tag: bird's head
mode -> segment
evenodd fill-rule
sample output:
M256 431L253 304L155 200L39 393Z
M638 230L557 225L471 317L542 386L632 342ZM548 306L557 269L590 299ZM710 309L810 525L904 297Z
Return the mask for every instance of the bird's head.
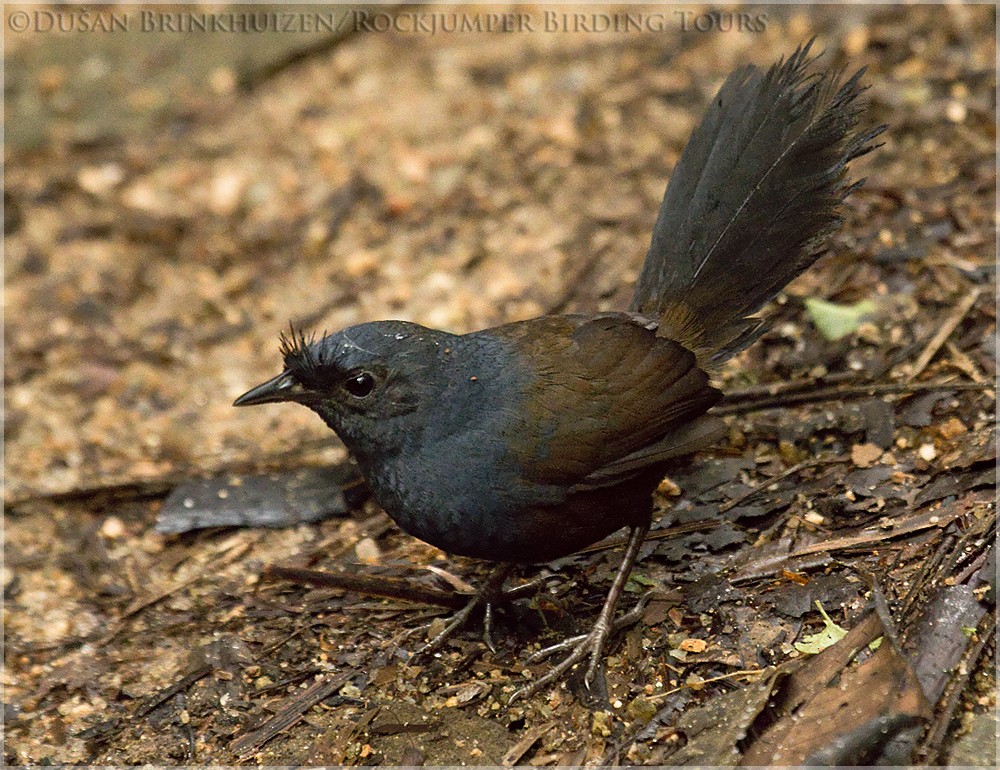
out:
M373 451L384 451L420 422L411 417L425 401L434 398L441 359L448 351L449 334L402 321L383 321L357 325L318 339L293 330L280 339L285 368L280 374L243 394L234 403L235 407L280 402L300 403L315 411L355 453L363 456Z

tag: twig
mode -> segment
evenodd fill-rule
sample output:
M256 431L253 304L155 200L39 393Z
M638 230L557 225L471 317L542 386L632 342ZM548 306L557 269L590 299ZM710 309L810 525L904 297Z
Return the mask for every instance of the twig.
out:
M277 735L300 720L305 712L339 690L350 679L351 673L345 673L334 677L319 677L311 686L301 693L289 699L281 709L259 727L235 740L232 745L233 752L241 759L247 759L255 751Z
M829 375L823 378L753 387L729 392L712 411L717 415L741 414L775 408L782 408L818 402L862 398L883 395L903 395L922 392L945 391L986 391L995 387L992 381L973 382L873 383L841 387L831 384L843 380L854 381L853 375ZM175 472L158 478L102 484L55 492L14 496L4 502L9 509L14 510L26 504L40 502L84 502L104 496L137 499L162 497L195 474ZM325 439L307 442L283 452L280 457L264 458L250 469L244 466L211 468L201 468L197 473L211 476L227 474L246 475L261 473L264 467L277 471L293 466L289 461L317 448L330 445L330 440ZM349 489L364 483L358 477L341 484L342 488ZM341 467L339 463L329 466L334 469Z
M845 462L845 458L823 458L803 461L789 468L778 475L759 484L745 493L719 506L719 512L724 513L743 503L774 484L807 468L821 465Z
M559 297L546 308L546 313L551 315L563 313L572 302L577 299L583 287L585 287L596 268L602 262L609 249L607 245L601 248L594 248L590 245L590 241L597 229L596 225L587 225L582 233L577 233L575 238L569 239L567 253L589 253L587 257L579 267L571 278L565 282L565 288Z
M976 572L982 567L986 560L988 555L988 550L984 550L968 565L960 572L954 576L954 580L955 584L963 584Z
M12 511L30 503L47 502L57 503L70 502L87 502L95 498L105 497L135 500L164 497L176 486L189 478L176 472L162 477L145 480L126 481L78 487L73 489L52 492L30 493L12 496L5 501L5 506Z
M910 381L923 372L926 367L972 308L980 296L980 289L975 286L956 307L954 311L931 339L915 363L907 378Z
M184 466L160 476L142 479L102 482L49 492L32 492L6 497L4 503L8 509L14 510L27 504L42 502L86 502L106 497L127 500L165 497L173 488L196 477L208 478L225 475L246 476L277 472L296 467L326 467L334 474L350 463L346 459L334 463L320 464L305 462L312 452L328 448L334 445L330 438L303 440L276 453L259 458L252 463L244 462L231 465L215 465L221 455L216 453L194 456ZM342 488L347 489L362 483L358 472L350 474L345 471Z
M322 669L310 667L305 669L297 671L292 675L255 690L255 695L258 696L288 688L293 685L323 673Z
M156 604L199 581L216 574L224 567L248 553L260 540L259 534L252 541L244 543L236 548L232 549L219 560L203 567L194 575L147 597L138 599L128 606L115 621L112 626L97 643L101 647L113 640L125 627L128 622L146 609Z
M932 511L926 511L897 522L890 530L878 526L867 527L848 535L821 541L802 546L789 553L763 558L737 568L728 578L734 584L756 579L764 575L773 573L784 563L800 557L823 553L830 553L862 547L932 528L943 528L966 512L958 509L947 513L939 509Z
M360 25L350 23L350 19L339 18L329 33L321 35L318 39L284 53L272 61L266 61L241 74L239 81L240 88L247 91L258 88L289 68L313 57L320 56L333 49L355 34L361 31ZM385 7L385 14L393 14L403 3L387 3L386 6L379 6L380 10ZM345 17L357 11L345 6L341 9ZM366 8L370 6L362 5L358 8Z
M713 408L712 412L719 415L740 414L774 408L783 408L825 401L834 401L886 395L902 395L921 392L946 391L982 391L994 389L994 383L942 382L929 382L927 383L876 383L847 386L822 387L810 392L795 391L771 397L762 397L756 393L747 397L738 392L727 395L719 405Z
M821 387L830 386L844 383L855 384L860 378L856 372L837 372L816 377L768 383L727 392L725 396L725 402L748 400L758 398L764 399L794 392L811 391Z
M888 603L875 575L858 565L841 562L843 566L853 571L861 577L868 586L872 594L872 602L874 610L883 627L884 635L892 645L895 651L901 656L905 656L899 636L896 623L892 616Z
M127 622L146 609L201 580L209 575L209 571L206 567L193 576L187 579L174 584L152 595L133 602L113 623L110 629L97 642L98 646L103 646L111 642L125 627Z
M134 720L147 715L178 693L186 689L212 672L213 666L209 664L202 664L173 684L164 688L152 696L131 716Z
M699 687L702 685L724 680L736 678L743 678L751 676L758 676L768 673L772 673L774 669L764 668L766 669L744 670L738 671L694 682L687 683L667 691L652 696L647 700L654 701L659 700L678 692L687 689Z
M457 609L463 608L469 601L468 595L447 592L415 586L408 582L396 579L286 567L267 565L262 574L262 581L267 582L275 582L285 580L303 584L352 591L368 595Z
M945 345L952 359L952 365L964 373L972 380L977 383L986 382L986 378L972 359L952 342L948 341Z
M651 531L646 538L646 542L672 538L682 534L714 529L720 526L723 522L717 519L704 519L685 524L658 530ZM595 553L626 545L629 539L620 536L603 540L576 552L577 555Z
M501 767L511 767L516 766L519 761L530 748L541 738L555 726L555 723L551 722L546 724L538 725L528 730L524 736L513 746L507 751L501 760Z

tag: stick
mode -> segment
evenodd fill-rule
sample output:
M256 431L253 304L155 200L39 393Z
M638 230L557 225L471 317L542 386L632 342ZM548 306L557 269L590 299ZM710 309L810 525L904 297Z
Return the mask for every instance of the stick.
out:
M275 582L283 580L309 585L346 590L380 597L433 605L454 609L461 609L468 603L470 596L462 594L446 592L415 586L405 581L382 577L369 577L355 574L330 572L272 565L267 565L262 574L262 581L267 582Z
M725 396L726 402L748 400L772 397L792 392L810 391L822 387L845 383L851 384L857 382L859 378L858 374L854 372L841 372L803 379L767 383L728 392Z
M724 513L753 497L773 484L793 475L806 468L827 464L846 462L846 458L831 458L816 459L803 461L789 468L780 474L761 483L742 495L719 506L719 512Z
M256 729L238 738L232 745L233 752L241 759L247 759L255 751L281 732L298 722L307 710L338 691L350 679L351 673L345 673L338 676L320 676L311 686L301 693L289 699L275 714Z
M668 539L684 534L701 531L708 531L720 526L723 522L717 519L704 519L672 527L651 531L644 540L647 542ZM586 547L576 552L577 555L595 553L626 545L629 538L620 537L608 538Z
M719 405L713 408L712 413L720 415L733 414L740 414L774 408L782 408L819 402L871 397L883 395L902 395L921 392L946 391L985 391L994 389L994 383L940 382L908 383L875 383L852 386L840 386L822 387L810 392L798 390L772 397L762 397L756 393L747 397L739 393L727 395Z
M773 669L769 668L764 669L742 670L701 680L696 682L689 682L672 689L650 696L647 700L654 701L660 700L668 696L686 689L697 688L710 683L738 678L755 677L759 677L765 674L773 673Z
M907 379L911 380L918 376L923 371L957 327L970 311L980 296L980 289L976 287L957 305L954 311L928 343L915 364Z

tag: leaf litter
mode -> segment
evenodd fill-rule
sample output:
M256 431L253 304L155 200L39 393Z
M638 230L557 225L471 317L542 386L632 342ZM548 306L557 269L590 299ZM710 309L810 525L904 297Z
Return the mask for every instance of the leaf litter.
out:
M782 10L762 35L694 34L422 37L359 35L310 51L247 81L249 90L193 94L167 125L108 108L97 133L82 133L70 109L46 123L16 117L16 148L51 146L52 153L13 150L7 163L6 566L6 763L530 764L942 764L973 720L994 707L995 609L994 283L993 22L986 7L855 8L851 17L821 7ZM586 702L572 680L512 709L503 702L523 678L530 649L586 628L605 593L616 540L514 579L541 581L533 594L496 614L498 653L486 651L473 627L430 662L410 660L428 622L459 592L428 565L475 584L484 570L399 534L364 496L344 488L263 484L264 509L284 517L282 529L231 529L263 520L219 496L232 478L343 466L344 452L304 413L252 418L228 407L243 386L258 380L288 319L327 329L377 317L404 317L461 331L546 312L623 306L667 175L690 127L724 73L742 61L761 61L817 31L831 57L868 63L874 117L893 126L826 257L774 304L772 331L722 373L730 431L729 439L672 469L634 587L649 590L642 619L619 635L605 663L606 699ZM8 74L24 99L124 104L131 91L93 101L65 54L11 42ZM856 308L876 303L875 323L855 314L847 334L827 340L807 318L817 302ZM321 586L261 579L268 568L350 575L355 582ZM795 649L824 623L816 602L846 635L812 656ZM165 536L153 529L178 508L165 500L174 489L198 511ZM358 588L412 586L419 601L363 595ZM143 57L152 93L164 88L154 57ZM430 88L427 71L456 83L453 89ZM393 103L369 103L372 92L395 94Z

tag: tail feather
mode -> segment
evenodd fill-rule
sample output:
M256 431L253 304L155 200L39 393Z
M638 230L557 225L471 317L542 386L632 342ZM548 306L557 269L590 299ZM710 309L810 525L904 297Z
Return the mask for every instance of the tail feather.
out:
M885 127L857 130L865 105L860 102L862 69L842 83L839 73L809 73L811 41L765 72L752 65L730 74L691 137L671 177L653 231L652 240L630 309L659 322L661 333L677 339L696 352L703 367L719 363L749 345L762 332L762 321L753 315L821 255L826 238L841 222L840 207L845 197L863 182L847 180L847 163L875 148L871 142Z

